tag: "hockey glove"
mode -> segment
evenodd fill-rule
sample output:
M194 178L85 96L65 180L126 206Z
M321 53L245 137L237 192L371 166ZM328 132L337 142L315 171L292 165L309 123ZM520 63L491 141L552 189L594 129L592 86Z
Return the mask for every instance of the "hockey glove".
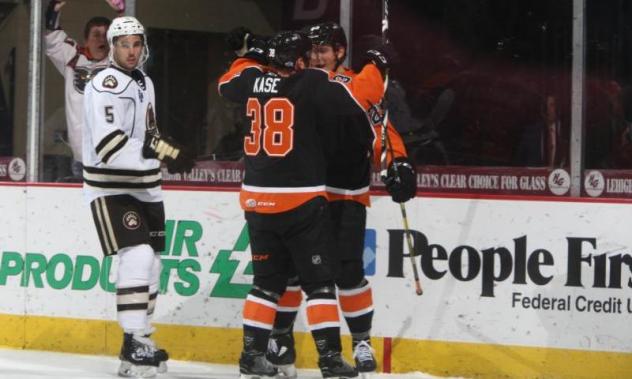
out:
M146 133L142 154L144 158L150 159L152 158L160 160L166 164L169 173L189 173L195 165L195 161L191 155L183 149L183 147L168 138L160 137Z
M60 12L61 8L65 5L65 1L51 0L49 3L46 11L45 20L46 30L52 31L60 29L59 24L59 20Z
M234 50L237 56L253 59L262 64L267 64L267 52L268 48L267 43L268 38L254 34L248 29L244 27L238 27L229 32L225 40L230 49Z
M397 53L392 45L388 44L380 43L370 48L366 52L366 58L371 61L379 68L382 73L384 73L394 65L398 63L399 58Z
M225 41L229 48L237 52L243 49L245 53L247 43L246 38L248 35L252 34L250 30L244 27L237 27L229 32L226 36ZM243 54L236 53L241 57Z
M247 50L243 57L252 59L256 61L261 64L266 65L268 64L268 38L264 36L254 35L249 35L246 42Z
M387 192L391 195L393 201L399 203L405 202L415 197L417 187L416 174L414 167L407 158L395 158L387 170L387 174L384 180Z

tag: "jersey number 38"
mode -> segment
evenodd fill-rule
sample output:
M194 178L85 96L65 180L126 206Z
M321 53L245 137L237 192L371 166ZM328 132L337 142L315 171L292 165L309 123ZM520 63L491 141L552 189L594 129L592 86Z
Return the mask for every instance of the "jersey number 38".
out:
M246 112L251 120L251 127L250 134L244 138L244 151L246 155L253 156L257 155L260 151L263 144L263 149L268 156L275 157L285 157L293 148L294 105L286 98L270 98L263 108L258 98L249 98L246 107Z

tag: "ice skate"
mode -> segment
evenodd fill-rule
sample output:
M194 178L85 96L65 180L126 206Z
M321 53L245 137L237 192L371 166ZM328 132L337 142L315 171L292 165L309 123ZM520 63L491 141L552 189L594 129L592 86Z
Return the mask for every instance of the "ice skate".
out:
M170 358L166 350L162 348L155 344L155 342L151 339L151 335L155 332L155 328L151 327L148 332L144 336L152 341L157 350L156 355L160 363L157 369L157 373L167 373L168 369L166 361Z
M359 341L354 341L354 348L353 357L355 361L356 367L359 373L361 378L370 378L371 374L375 372L377 367L373 349L370 344L370 342L365 340Z
M169 358L164 350L158 350L152 340L144 336L137 334L125 333L123 344L119 357L121 361L118 372L118 375L122 377L139 378L152 378L156 377L160 363Z
M358 378L358 371L344 360L339 352L331 352L320 357L318 363L323 378L343 379L352 378Z
M278 371L266 358L264 352L251 351L253 352L242 352L239 361L240 379L255 379L278 378Z
M290 332L286 334L276 335L270 337L266 354L266 359L278 369L281 378L297 379L297 373L295 365L296 355L293 336Z

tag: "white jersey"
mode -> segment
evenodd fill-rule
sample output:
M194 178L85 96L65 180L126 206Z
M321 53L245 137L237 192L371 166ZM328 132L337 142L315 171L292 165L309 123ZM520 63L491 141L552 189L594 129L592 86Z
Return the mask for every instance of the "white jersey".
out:
M85 110L85 123L83 140L84 192L89 203L99 197L111 195L127 194L146 202L162 201L160 162L156 159L145 159L142 154L146 131L150 133L158 133L155 115L155 100L154 87L151 79L138 69L130 73L114 67L109 67L96 75L85 88L84 102Z
M68 141L75 161L82 161L82 134L84 120L83 103L83 95L85 86L95 74L109 66L107 57L100 61L91 60L84 49L73 40L62 30L55 30L46 34L46 54L60 73L64 76L65 84L65 107Z

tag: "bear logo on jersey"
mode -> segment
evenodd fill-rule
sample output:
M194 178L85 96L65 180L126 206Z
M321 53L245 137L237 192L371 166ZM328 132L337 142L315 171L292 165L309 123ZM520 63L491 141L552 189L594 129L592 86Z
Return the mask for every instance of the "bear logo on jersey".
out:
M109 75L105 77L102 83L102 86L106 88L115 88L118 86L118 82L114 76L113 75Z
M140 216L137 212L133 211L127 211L123 216L123 224L127 229L131 230L135 230L139 228L141 224L141 220Z

